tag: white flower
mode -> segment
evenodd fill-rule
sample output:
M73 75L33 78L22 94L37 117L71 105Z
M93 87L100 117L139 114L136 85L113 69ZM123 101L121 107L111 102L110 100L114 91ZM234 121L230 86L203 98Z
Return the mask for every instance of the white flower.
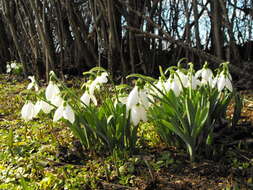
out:
M52 109L53 111L54 107L53 106L42 100L38 101L40 102L40 108L43 112L47 114L51 112Z
M146 89L143 89L139 90L139 95L138 93L139 98L137 99L139 99L139 103L145 107L146 108L147 108L152 104L149 102L148 95L148 91Z
M99 84L107 83L108 82L108 78L106 77L108 77L108 73L104 72L99 76L93 81L92 81L90 85L88 85L89 89L89 90L90 95L93 95L95 90L95 89L99 89L100 88Z
M61 106L64 102L64 101L58 93L57 95L53 96L51 100L50 101L51 103L57 107Z
M94 95L94 92L97 87L98 89L98 81L94 80L90 85L88 85L89 90L89 94L92 95Z
M14 62L12 62L10 66L10 67L14 69L18 68L17 64Z
M197 78L201 77L201 83L204 84L211 84L212 82L213 77L213 73L211 69L207 68L202 68L202 69L197 71L195 75L196 79Z
M166 89L165 88L166 85L160 78L157 83L153 85L155 85L155 88L154 86L150 87L150 90L158 96L161 97L162 95L163 94L161 92L165 93Z
M127 99L127 101L126 105L128 109L130 109L139 102L138 88L139 87L135 86L130 93Z
M46 99L49 101L54 105L58 107L62 105L64 101L61 97L60 94L60 90L58 86L54 83L51 81L50 80L49 84L46 89L45 96L46 94Z
M173 80L171 84L171 88L170 89L174 92L176 96L180 96L179 95L182 89L180 85L180 88L177 82Z
M189 75L188 77L188 81L186 87L191 87L192 89L196 89L197 87L200 83L200 81L193 75Z
M11 72L11 68L10 64L7 64L6 67L6 73L10 73Z
M36 92L37 90L38 92L38 88L39 88L34 76L30 76L28 77L31 81L28 85L27 89L29 90L33 88L34 87Z
M38 116L36 115L40 112L41 108L41 101L37 101L34 106L34 116Z
M177 77L176 81L174 77L174 80L171 76L166 82L166 87L167 91L172 90L176 96L180 96L179 95L182 89L181 87L181 83L180 85L177 79L178 79Z
M188 82L188 78L187 75L185 75L182 71L178 70L177 70L175 75L174 73L174 79L177 84L177 85L180 89L180 91L184 88L182 87L186 87Z
M98 80L96 81L101 84L103 83L107 83L108 81L108 73L106 72L104 72L94 80Z
M231 75L226 75L223 71L218 78L217 81L217 87L219 92L223 90L225 88L226 88L230 91L231 91L232 93L233 89L231 81Z
M26 103L22 108L21 112L21 116L24 120L29 121L27 120L32 120L35 115L36 111L35 113L35 107L33 103L29 101L29 102Z
M89 94L86 92L81 96L80 100L87 106L89 106L91 98Z
M46 98L49 102L50 101L55 97L53 96L58 96L56 95L60 94L60 90L56 84L51 81L50 80L49 84L46 89L45 96L46 94Z
M73 124L75 120L75 116L74 112L71 107L70 107L67 103L65 107L63 104L60 107L59 106L55 112L54 116L53 121L56 122L60 119L63 118L67 120L71 123Z
M218 76L217 76L212 80L211 85L211 87L214 88L216 87L218 79Z
M137 126L141 120L144 122L148 121L147 120L146 110L145 110L143 106L139 105L134 105L131 109L131 121L135 127L136 126Z

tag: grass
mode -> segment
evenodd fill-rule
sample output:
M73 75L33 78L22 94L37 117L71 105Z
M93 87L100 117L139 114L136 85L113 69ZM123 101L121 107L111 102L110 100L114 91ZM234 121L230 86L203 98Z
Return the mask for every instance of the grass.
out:
M48 189L241 189L252 188L252 181L253 179L252 168L253 155L250 151L253 149L252 145L246 142L241 133L253 134L252 124L247 120L247 126L243 125L239 126L235 129L226 130L221 138L217 139L217 153L211 160L206 157L199 158L199 162L191 164L187 161L187 154L181 150L178 150L174 147L167 147L161 143L150 124L146 123L140 127L139 151L131 156L124 152L119 151L115 152L113 156L109 156L106 152L100 155L82 149L79 142L75 139L68 128L62 124L53 124L47 116L42 116L43 119L36 119L30 122L26 122L20 119L20 111L23 104L25 95L24 91L29 81L21 81L14 76L0 75L0 170L0 189L41 189L39 190ZM247 114L249 115L250 110L246 110ZM240 122L242 125L246 122Z

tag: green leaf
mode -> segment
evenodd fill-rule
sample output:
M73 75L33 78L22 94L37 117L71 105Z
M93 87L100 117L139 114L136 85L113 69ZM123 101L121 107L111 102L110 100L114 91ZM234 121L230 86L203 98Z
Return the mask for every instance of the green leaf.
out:
M132 77L140 78L146 81L152 83L150 82L154 82L157 80L153 78L152 77L139 74L132 74L130 75L129 75L125 78L134 78Z

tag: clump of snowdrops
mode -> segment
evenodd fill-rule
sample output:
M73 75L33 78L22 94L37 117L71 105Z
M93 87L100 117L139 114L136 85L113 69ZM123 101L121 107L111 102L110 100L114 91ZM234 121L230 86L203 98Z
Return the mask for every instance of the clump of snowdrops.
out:
M52 115L53 122L57 123L60 120L66 123L85 148L91 150L95 150L106 149L112 152L117 149L123 150L134 151L137 141L137 134L138 126L140 121L147 121L146 112L139 102L134 102L132 97L135 95L135 91L132 91L129 96L123 91L126 85L115 86L113 83L107 84L110 80L109 75L104 69L97 67L83 74L89 75L89 80L82 85L82 92L78 93L73 89L66 87L56 76L53 71L50 74L50 81L46 89L42 89L36 93L33 103L31 100L31 96L26 102L21 111L22 118L27 121L37 117L40 112ZM30 76L31 83L28 85L28 89L32 90L33 88L38 91L38 86L33 76ZM142 93L141 91L136 93Z
M229 72L228 63L223 63L218 70L216 76L208 67L207 63L203 66L204 67L196 72L195 71L192 63L189 63L189 69L182 69L179 63L178 67L171 67L164 74L161 70L161 76L158 81L154 82L144 76L136 75L149 82L152 105L149 110L149 118L154 124L156 131L164 142L170 145L179 146L185 145L189 154L191 161L194 161L198 150L200 147L204 149L211 145L213 140L213 134L214 126L219 125L221 120L226 118L226 112L229 104L233 97L236 97L236 107L233 120L234 126L238 120L241 110L241 99L235 91L232 85L232 78ZM170 73L168 78L164 75Z
M156 131L163 141L170 145L181 146L185 146L190 156L191 161L194 161L197 152L199 148L212 143L214 126L226 115L227 106L235 94L231 81L232 79L228 67L228 63L222 63L215 76L206 63L201 70L196 72L190 62L189 69L184 69L179 66L170 68L164 72L161 69L161 77L157 80L143 75L135 74L128 76L139 78L133 88L127 94L126 85L115 86L109 75L104 69L96 67L84 74L89 76L89 80L83 84L81 93L65 86L56 76L52 71L50 74L50 82L45 90L41 89L36 93L36 97L34 101L28 100L22 109L21 114L23 119L30 120L37 116L41 112L48 114L55 112L52 114L53 121L57 123L60 120L66 123L75 135L86 149L95 150L107 149L112 153L116 149L132 151L136 148L138 137L138 127L141 122L147 122L148 120L154 124ZM31 83L27 86L30 90L39 88L34 77L29 77ZM240 107L237 107L235 116L239 117L240 113ZM232 119L236 123L236 119Z
M7 62L6 67L6 73L8 74L12 73L13 74L20 75L23 71L23 66L22 64L15 61L11 61L13 62Z

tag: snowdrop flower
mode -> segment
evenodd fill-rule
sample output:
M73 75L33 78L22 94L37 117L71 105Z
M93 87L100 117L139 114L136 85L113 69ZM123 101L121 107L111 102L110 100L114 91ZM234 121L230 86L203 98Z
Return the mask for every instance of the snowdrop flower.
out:
M54 105L58 107L62 105L64 101L61 97L60 94L60 90L58 86L54 83L51 81L50 81L48 86L47 86L45 94L46 94L46 99L52 103Z
M59 94L56 94L55 97L54 95L50 101L53 105L57 107L61 106L64 102L64 101Z
M196 89L199 84L200 86L200 81L193 75L189 75L188 77L188 81L186 85L186 87L190 87L195 90Z
M90 96L88 92L86 92L81 96L80 100L87 106L89 106L91 98L90 97Z
M38 92L38 88L39 88L34 76L30 76L28 77L31 81L28 85L27 89L29 90L33 88L34 87L36 92L37 90Z
M207 68L207 64L205 64L202 69L198 70L195 75L196 79L197 78L201 77L201 83L204 84L211 84L212 82L213 77L213 73L211 69Z
M60 90L59 88L54 82L50 81L46 89L45 96L46 94L46 99L49 101L51 101L54 97L55 96L59 94L60 94Z
M93 81L92 81L90 85L88 85L89 87L89 91L90 95L93 95L95 90L95 89L99 89L100 86L98 85L105 83L109 82L108 81L108 73L106 72L104 72L99 76Z
M53 106L44 101L41 101L41 108L43 112L47 114L51 112L51 110L55 109L54 108Z
M35 105L36 115L40 112L41 109L43 112L47 114L51 112L54 108L53 106L42 100L38 100L40 101L37 101Z
M10 73L11 72L11 68L10 64L7 64L6 67L6 73Z
M14 69L18 68L17 64L14 62L12 62L10 66L10 67Z
M135 86L130 93L127 99L127 101L126 105L128 109L130 109L139 102L138 88L139 87Z
M147 89L143 89L139 90L139 103L145 107L146 108L148 108L151 104L149 101L149 94Z
M131 110L130 117L132 122L136 127L141 120L145 122L147 121L147 119L146 108L150 106L150 104L148 98L147 90L145 89L138 89L138 86L135 86L132 90L127 98L126 102L127 110Z
M26 121L32 120L36 113L35 109L35 105L30 101L29 101L22 107L21 114L21 118L22 118Z
M134 105L131 109L131 121L135 127L136 126L137 126L141 120L144 122L148 121L147 120L147 116L146 111L144 107L140 105Z
M34 106L34 116L38 116L36 115L40 112L41 108L41 102L39 101L37 101Z
M165 93L166 89L165 88L165 82L161 79L160 78L156 84L154 84L155 86L156 87L152 86L151 85L150 90L158 96L161 97L162 95L161 91L162 92Z
M231 91L232 93L233 89L231 81L232 79L230 74L229 73L225 73L223 70L217 79L217 87L219 92L223 90L225 88L226 88L230 91Z
M80 99L84 104L88 106L90 103L90 99L94 104L96 107L98 103L97 104L97 100L95 96L94 97L94 93L93 95L89 89L88 93L87 91L82 95Z
M218 79L218 75L212 80L211 85L211 87L214 88L216 87Z
M75 116L74 112L71 107L67 104L66 105L62 104L60 107L59 106L55 112L53 119L54 122L56 122L60 119L63 118L67 120L71 123L73 124L75 120Z
M186 87L188 82L188 78L187 75L185 75L182 71L178 70L177 69L176 74L173 75L175 76L174 79L180 89L180 91L184 88L182 87Z
M94 80L98 80L96 81L100 84L109 82L108 81L108 73L106 72L104 72Z
M166 86L165 84L167 91L172 90L176 96L180 96L179 95L181 92L182 91L181 84L179 84L178 80L174 78L172 78L176 75L172 75L172 77L171 75L167 81L166 82Z

